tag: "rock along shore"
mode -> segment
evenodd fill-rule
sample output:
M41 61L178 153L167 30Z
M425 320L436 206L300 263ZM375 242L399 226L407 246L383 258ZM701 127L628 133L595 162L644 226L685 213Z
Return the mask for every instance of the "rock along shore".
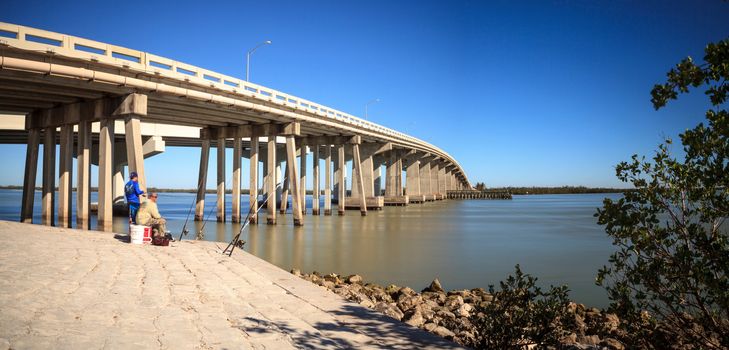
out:
M484 307L490 303L495 302L494 297L482 288L445 291L437 278L421 292L417 292L411 288L391 285L385 287L375 284L365 282L361 276L357 275L342 276L335 274L322 275L317 272L303 273L293 268L292 274L327 289L349 300L382 313L394 319L422 329L465 346L471 346L477 335L472 323L473 318L483 317L478 312L479 307ZM569 312L573 326L570 333L561 339L563 349L599 349L622 350L626 346L609 335L618 335L620 320L616 315L602 311L596 308L588 308L584 305L571 302L569 306Z

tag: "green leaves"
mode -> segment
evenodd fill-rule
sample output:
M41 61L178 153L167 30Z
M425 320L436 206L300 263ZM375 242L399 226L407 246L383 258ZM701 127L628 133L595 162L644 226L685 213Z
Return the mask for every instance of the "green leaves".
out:
M493 285L489 286L489 291L494 297L493 302L485 306L479 306L474 314L483 316L474 316L471 320L477 332L477 343L473 346L480 349L520 349L529 344L534 344L539 348L556 347L560 346L559 339L566 334L568 328L561 323L570 319L568 309L569 299L567 286L551 287L548 291L544 291L536 285L537 278L522 272L519 265L515 265L515 274L500 282L500 290L496 290Z
M729 78L729 40L726 39L717 43L713 43L706 46L704 60L706 63L700 66L695 64L691 57L688 57L683 60L667 73L668 81L663 84L659 84L655 85L651 92L652 99L651 100L656 110L660 109L666 105L668 101L677 99L679 93L687 93L691 87L695 88L705 84L710 86L706 92L714 106L719 106L725 102L728 89L725 81Z
M729 348L729 223L724 222L729 215L729 115L721 106L726 100L729 76L729 39L706 46L704 64L697 65L689 56L669 71L667 83L655 85L651 92L654 108L660 109L680 94L701 86L706 86L706 93L714 109L705 112L708 125L700 124L680 135L685 155L683 160L676 159L670 152L671 139L661 144L650 162L636 154L627 162L616 165L616 175L621 181L632 184L636 188L617 201L606 199L595 215L618 249L609 259L610 265L598 271L596 283L605 287L612 302L611 309L629 322L624 323L626 342L636 347L659 348L670 346L713 349Z

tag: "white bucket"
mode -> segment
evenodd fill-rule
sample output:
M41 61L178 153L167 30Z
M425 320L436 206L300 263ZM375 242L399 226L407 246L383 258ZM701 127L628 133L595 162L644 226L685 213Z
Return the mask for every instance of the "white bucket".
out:
M138 225L130 224L130 242L133 244L147 244L151 243L152 229L151 227L142 225Z

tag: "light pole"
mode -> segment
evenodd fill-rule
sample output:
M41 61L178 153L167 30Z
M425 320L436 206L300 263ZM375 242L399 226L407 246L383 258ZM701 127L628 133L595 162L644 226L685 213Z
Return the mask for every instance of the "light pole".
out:
M272 40L266 40L247 52L246 71L246 81L250 81L249 80L250 58L251 54L256 50L262 46L272 44Z
M365 109L365 119L368 120L368 106L371 104L378 102L380 102L380 99L378 98L372 100L367 103L366 102Z

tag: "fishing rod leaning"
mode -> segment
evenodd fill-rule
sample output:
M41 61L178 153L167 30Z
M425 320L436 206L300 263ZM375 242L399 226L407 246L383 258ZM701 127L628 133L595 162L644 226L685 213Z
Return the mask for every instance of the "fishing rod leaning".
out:
M189 232L187 228L188 222L189 224L189 219L197 200L197 194L200 190L201 187L203 183L202 178L198 180L198 185L196 189L196 194L193 198L193 200L189 208L186 218L185 222L181 231L180 234L178 241L182 240L183 235L186 237ZM203 196L205 195L204 193Z
M285 178L281 182L277 184L274 190L273 194L268 194L262 203L260 204L255 212L250 208L244 222L239 231L233 238L229 243L227 247L223 250L222 254L226 254L226 252L228 256L231 256L236 246L242 249L245 242L240 239L242 233L249 224L250 220L251 214L258 214L265 204L267 205L268 200L272 195L275 196L278 189L280 187L289 179Z

